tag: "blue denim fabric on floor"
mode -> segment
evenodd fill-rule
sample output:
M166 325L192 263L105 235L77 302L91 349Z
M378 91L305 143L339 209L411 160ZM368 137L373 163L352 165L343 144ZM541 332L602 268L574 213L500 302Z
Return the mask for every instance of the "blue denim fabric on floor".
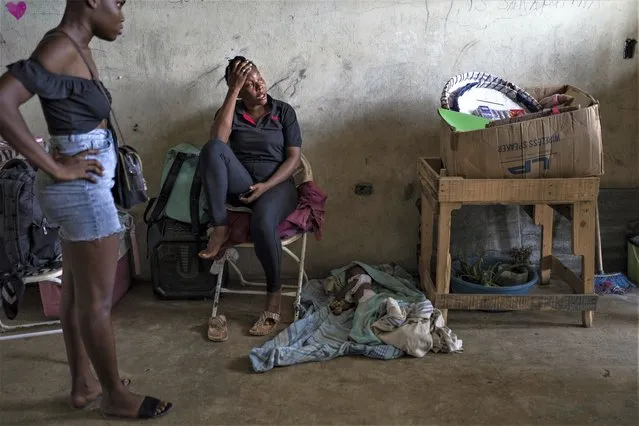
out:
M110 130L96 129L88 133L75 135L53 136L50 141L50 150L58 149L62 155L73 155L89 149L100 151L94 156L87 156L87 159L97 159L104 168L103 176L96 176L96 184L85 180L78 180L66 182L56 182L41 170L37 173L35 186L36 196L45 216L52 226L59 227L59 235L65 241L92 241L125 231L119 219L118 214L111 191L114 184L114 178L117 159L113 138Z

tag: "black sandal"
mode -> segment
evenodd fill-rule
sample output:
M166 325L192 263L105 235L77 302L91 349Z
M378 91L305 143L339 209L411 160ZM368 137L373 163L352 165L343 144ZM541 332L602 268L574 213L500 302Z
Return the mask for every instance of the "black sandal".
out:
M0 277L0 297L2 300L2 307L8 319L12 320L16 318L18 313L18 309L24 295L25 285L22 279L16 275L8 275L10 276Z
M153 419L161 417L169 413L174 407L172 403L162 401L154 397L149 396L145 396L143 401L139 409L136 417L110 414L103 413L103 417L107 419L133 420L148 419ZM164 404L165 404L164 408L159 408Z

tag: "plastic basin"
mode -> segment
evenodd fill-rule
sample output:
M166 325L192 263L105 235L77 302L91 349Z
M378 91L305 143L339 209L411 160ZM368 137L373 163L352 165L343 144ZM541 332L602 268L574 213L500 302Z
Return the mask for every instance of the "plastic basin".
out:
M528 264L527 268L531 279L526 283L518 285L499 287L488 287L464 281L454 276L455 271L459 271L459 260L452 263L452 271L450 284L452 293L471 294L489 294L512 295L521 295L528 294L533 287L539 282L539 275L536 269ZM505 262L509 259L489 257L484 257L484 265L493 265L498 262ZM479 257L469 259L471 264L477 261Z

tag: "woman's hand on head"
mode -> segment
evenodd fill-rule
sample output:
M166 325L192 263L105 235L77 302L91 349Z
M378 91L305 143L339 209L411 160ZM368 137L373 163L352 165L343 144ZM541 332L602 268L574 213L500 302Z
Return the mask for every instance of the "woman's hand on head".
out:
M253 66L252 62L248 61L243 61L237 60L233 65L231 72L229 76L228 84L230 88L238 91L241 90L245 83L248 75Z
M95 175L102 176L104 169L99 161L85 158L89 155L96 155L100 152L96 150L86 150L72 156L63 155L56 149L53 154L53 158L60 167L54 178L58 181L69 181L83 179L96 183Z

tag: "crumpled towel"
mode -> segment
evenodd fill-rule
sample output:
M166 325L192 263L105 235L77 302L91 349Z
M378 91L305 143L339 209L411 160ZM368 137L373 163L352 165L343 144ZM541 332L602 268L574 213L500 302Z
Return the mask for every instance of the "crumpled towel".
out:
M400 305L394 298L388 297L385 302L380 308L380 318L370 326L379 339L385 343L396 347L412 356L420 358L425 356L429 351L449 353L462 351L462 341L446 326L440 310L434 308L429 300L420 302Z
M353 287L345 294L344 299L347 302L364 303L376 294L372 289L372 280L370 276L365 274L361 274L352 277L349 281L349 285L353 281L354 283ZM362 288L362 294L360 298L356 300L356 295L359 289Z

